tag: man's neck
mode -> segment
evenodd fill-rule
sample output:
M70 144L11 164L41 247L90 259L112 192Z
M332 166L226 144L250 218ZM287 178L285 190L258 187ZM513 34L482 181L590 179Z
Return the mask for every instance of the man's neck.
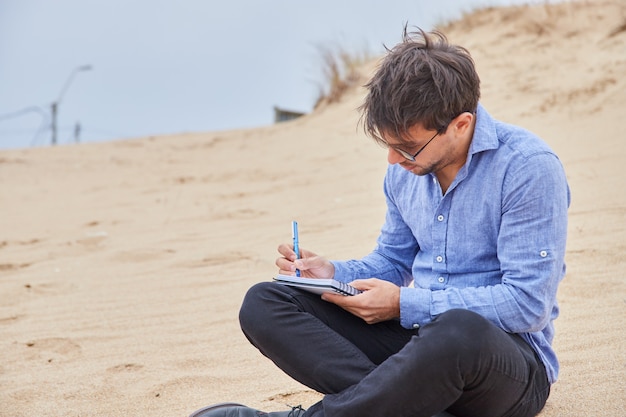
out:
M453 148L454 155L452 160L446 166L434 173L439 183L442 190L442 194L444 195L456 177L457 174L464 165L466 163L467 157L472 140L476 121L475 117L470 128L465 135L454 139L459 141L459 145Z

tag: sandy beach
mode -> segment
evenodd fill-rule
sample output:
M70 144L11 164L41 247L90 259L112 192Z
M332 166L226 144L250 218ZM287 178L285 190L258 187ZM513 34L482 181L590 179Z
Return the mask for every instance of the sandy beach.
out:
M287 404L307 407L322 397L286 376L249 344L239 329L237 313L247 287L274 276L277 244L290 241L290 220L299 220L301 245L333 259L359 258L372 250L386 211L381 187L386 165L386 152L357 129L357 108L365 95L361 87L350 90L338 101L293 121L255 129L150 137L104 143L0 151L0 417L64 416L183 416L212 402L235 401L268 411L283 410ZM498 119L526 127L542 136L562 159L572 191L567 258L568 271L558 294L561 310L555 343L562 370L541 417L576 416L622 417L626 415L626 145L620 131L626 109L626 1L594 1L484 9L439 28L455 43L463 45L473 54L482 82L482 104Z

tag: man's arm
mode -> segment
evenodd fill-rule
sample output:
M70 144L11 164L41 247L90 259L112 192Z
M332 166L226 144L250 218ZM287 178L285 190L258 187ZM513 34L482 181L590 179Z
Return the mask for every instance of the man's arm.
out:
M391 190L388 171L384 184L384 192L387 204L386 218L377 241L376 247L370 254L359 260L341 261L332 261L335 269L335 279L344 282L350 282L354 280L374 277L391 282L399 286L408 286L412 281L412 265L419 248L416 240L407 224L405 223L395 202L395 197Z
M440 290L416 288L402 288L400 302L402 325L408 328L428 322L438 315L452 308L463 308L477 312L508 332L518 333L540 331L550 321L556 298L557 287L564 274L564 261L567 226L567 210L569 203L569 192L564 172L557 158L550 154L538 154L528 159L522 168L510 175L504 183L502 207L502 217L497 242L497 252L502 278L499 284L470 287L450 287Z

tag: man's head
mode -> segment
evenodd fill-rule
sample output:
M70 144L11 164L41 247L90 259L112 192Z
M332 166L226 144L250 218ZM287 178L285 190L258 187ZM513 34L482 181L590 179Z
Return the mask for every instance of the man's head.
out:
M438 32L427 33L420 29L416 32L409 32L405 26L402 42L388 52L374 76L366 86L369 91L364 103L361 107L363 125L366 133L380 143L387 145L386 137L392 137L398 140L409 140L408 131L417 124L428 130L443 131L454 118L464 112L475 112L480 95L480 81L472 59L468 51L462 47L449 44L445 36Z

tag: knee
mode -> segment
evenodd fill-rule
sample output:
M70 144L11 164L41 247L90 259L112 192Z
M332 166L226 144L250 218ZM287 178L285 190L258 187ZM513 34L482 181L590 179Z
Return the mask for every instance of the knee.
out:
M260 282L249 289L244 298L239 313L239 320L241 328L246 332L248 330L257 329L267 321L266 314L269 311L267 301L271 299L272 282Z
M465 329L473 330L478 327L479 328L486 325L492 325L489 321L479 314L470 310L462 309L451 309L441 314L435 318L433 322L445 323L446 326L458 327Z
M494 331L500 331L496 326L477 313L468 310L460 309L454 309L443 313L434 319L431 326L425 326L424 331L433 333L429 335L441 342L440 346L445 346L445 348L454 351L449 353L458 353L462 351L471 355L476 354L482 350L489 334Z

